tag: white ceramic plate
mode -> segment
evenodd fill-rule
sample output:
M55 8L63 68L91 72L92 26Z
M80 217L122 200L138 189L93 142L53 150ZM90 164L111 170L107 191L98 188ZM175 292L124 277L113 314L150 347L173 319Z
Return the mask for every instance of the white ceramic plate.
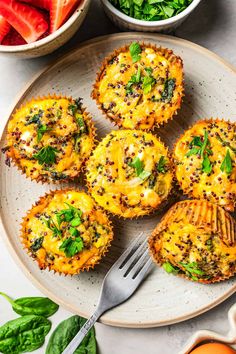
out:
M139 33L121 33L100 38L89 41L60 59L40 75L27 89L16 104L17 106L34 96L46 95L50 92L61 94L84 97L84 103L92 114L97 126L99 139L113 128L112 124L103 117L90 97L91 88L97 71L104 57L114 49L134 40L143 40L170 48L183 58L184 62L186 94L182 109L174 119L157 132L170 147L178 136L196 120L207 117L222 117L236 121L235 110L236 75L235 70L214 54L205 49L186 41L172 37ZM55 189L55 186L40 185L28 180L13 167L9 169L4 163L4 157L1 155L0 169L1 173L0 180L2 230L1 235L7 242L13 255L32 282L51 298L66 308L85 317L90 316L95 308L103 278L110 266L122 251L139 232L144 231L148 236L161 217L156 215L131 221L123 221L114 217L115 233L115 238L110 251L101 264L93 271L72 277L59 276L47 271L40 271L35 263L23 250L19 238L19 231L21 218L24 214L38 198L50 189ZM157 267L154 272L150 275L130 300L102 316L101 321L106 324L127 327L146 327L159 326L178 322L195 316L211 308L225 299L236 290L236 283L235 279L214 285L201 285L167 274ZM5 133L4 131L1 145L5 145Z

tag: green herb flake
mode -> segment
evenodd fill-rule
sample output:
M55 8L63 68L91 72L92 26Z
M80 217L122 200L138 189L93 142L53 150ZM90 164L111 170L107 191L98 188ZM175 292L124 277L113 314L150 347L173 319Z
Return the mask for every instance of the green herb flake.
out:
M232 172L233 168L232 163L232 159L230 153L228 148L224 159L220 167L220 168L222 172L226 172L226 174L230 175Z
M43 115L44 111L43 110L39 110L37 114L35 114L30 118L29 119L25 124L26 126L32 124L36 124L40 125L41 119Z
M169 78L171 79L167 79L164 84L164 88L162 93L161 96L161 100L165 102L171 102L171 101L173 97L176 84L176 81L177 80Z
M136 157L132 162L128 163L129 166L134 168L138 177L144 181L144 180L148 179L151 174L151 172L147 171L144 170L143 162L141 161L139 157Z
M198 262L186 263L180 262L179 264L183 267L184 267L187 272L188 273L192 276L197 276L195 275L204 276L205 274L205 272L199 268L198 264L196 263Z
M60 224L58 227L55 223L51 217L48 219L42 219L42 220L46 225L53 233L53 237L56 237L61 238L62 235L62 231L60 229Z
M30 249L34 252L38 251L42 246L44 239L43 235L42 237L40 237L36 238L30 247Z
M75 238L70 237L64 240L60 246L59 249L65 253L66 257L70 258L71 257L80 252L84 248L84 244L82 238L79 236ZM78 232L76 229L75 230Z
M142 51L141 47L140 46L137 42L132 42L129 48L129 49L133 64L134 63L135 63L141 59L141 55L140 55Z
M142 87L144 94L147 94L151 92L153 86L155 85L156 81L152 76L145 76L143 79Z
M49 145L50 146L46 146L40 149L38 153L34 154L33 157L34 159L38 160L39 164L42 165L46 164L47 165L51 165L55 163L56 161L56 154L58 151L58 150Z
M163 175L166 171L166 165L167 161L166 161L164 156L161 156L160 160L159 161L156 166L157 170L159 173L163 173Z
M45 133L51 130L51 129L46 126L48 125L39 125L37 131L37 142L40 142L42 138Z
M162 265L164 269L167 273L171 273L175 274L179 273L180 269L179 268L174 266L169 262L164 262L166 263L162 263L164 264Z

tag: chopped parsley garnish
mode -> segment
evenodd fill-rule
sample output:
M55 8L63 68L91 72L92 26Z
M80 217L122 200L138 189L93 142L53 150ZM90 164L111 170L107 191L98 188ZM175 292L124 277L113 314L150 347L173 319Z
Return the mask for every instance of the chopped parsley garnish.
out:
M141 67L139 67L136 73L137 74L132 75L125 88L126 88L126 94L130 94L134 91L132 89L133 85L138 84L142 84L142 87L144 94L150 93L154 84L155 86L156 81L154 77L151 75L152 71L145 69L147 75L143 76L141 74Z
M217 133L216 134L216 138L221 142L224 147L226 146L227 147L233 152L236 154L236 148L232 147L230 143L222 139L220 135Z
M191 277L192 277L194 281L195 280L198 280L193 278L195 275L203 276L205 275L205 272L199 268L198 264L196 263L198 262L186 263L180 262L179 264L183 267L184 267L187 272L187 275Z
M202 160L202 171L208 174L211 173L212 169L212 165L210 160L208 156L212 154L212 152L209 147L210 146L210 142L208 138L208 134L206 130L204 132L204 137L203 142L200 136L194 136L192 141L190 144L190 149L186 155L188 157L193 155L197 155L201 156Z
M165 173L166 171L166 164L167 160L166 162L164 155L163 157L162 155L159 161L156 166L158 172L161 173Z
M33 157L34 159L38 160L39 164L41 165L45 164L47 165L51 165L56 162L56 152L58 152L59 151L51 146L46 146L42 148L41 148L38 153L34 154Z
M39 112L38 113L33 115L25 124L26 126L35 123L33 124L37 124L40 125L40 121L43 115L43 110L39 110Z
M137 42L132 42L129 48L129 49L133 64L134 63L135 63L141 59L141 55L140 55L142 51L141 47L140 46Z
M61 238L62 234L62 231L60 230L60 226L58 227L51 217L48 219L43 219L43 220L46 225L53 233L53 237L57 237Z
M30 247L31 250L35 252L39 250L42 246L42 244L44 239L43 235L42 237L40 237L36 239L35 240Z
M46 132L52 130L46 126L48 125L39 125L37 131L37 141L40 142L43 136Z
M82 211L78 209L67 203L65 203L68 208L59 211L55 213L55 218L56 216L57 223L51 218L53 217L47 218L42 218L43 221L46 225L53 233L53 237L56 237L62 240L63 232L68 232L71 236L63 241L59 249L65 252L67 257L71 257L82 250L84 247L83 240L80 236L80 232L77 228L82 222L81 218L82 214ZM63 226L60 225L64 222Z
M183 11L191 4L192 0L131 0L109 0L116 8L127 15L136 19L148 21L155 21L167 19L172 17L178 14Z
M175 274L179 273L180 269L179 268L174 266L169 262L164 262L166 263L162 263L164 264L162 265L164 269L167 273L171 273Z
M136 157L132 162L128 163L129 166L134 168L136 172L136 174L140 179L145 180L151 175L151 172L147 171L144 170L143 162L141 161L139 157Z
M64 240L60 246L59 249L65 253L66 257L72 257L79 252L84 248L84 244L82 238L79 236L75 238L70 237Z
M226 172L226 174L230 175L233 169L232 164L232 159L228 148L224 159L220 167L220 168L222 172Z
M84 121L82 114L77 114L76 116L76 120L78 125L80 128L80 134L86 133L87 131L87 127Z
M150 93L152 89L153 85L155 85L156 81L153 76L149 75L151 76L145 76L142 81L143 81L142 86L142 87L144 94Z
M174 79L167 79L164 84L164 89L161 95L161 100L165 102L170 102L172 99L174 92L176 84L176 80Z

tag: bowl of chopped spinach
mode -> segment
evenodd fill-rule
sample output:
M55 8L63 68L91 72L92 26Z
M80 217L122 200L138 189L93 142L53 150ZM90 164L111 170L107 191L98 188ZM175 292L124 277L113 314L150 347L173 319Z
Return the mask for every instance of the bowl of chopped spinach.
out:
M173 30L181 24L199 4L201 0L101 0L105 11L108 16L116 25L122 29L139 31L162 32L169 32Z

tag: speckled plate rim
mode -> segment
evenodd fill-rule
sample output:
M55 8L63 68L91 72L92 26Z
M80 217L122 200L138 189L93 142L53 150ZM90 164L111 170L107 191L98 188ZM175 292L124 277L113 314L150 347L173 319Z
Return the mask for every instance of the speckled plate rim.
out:
M171 44L172 43L176 43L185 47L191 48L205 56L207 56L214 61L216 61L232 74L236 75L236 68L218 55L203 47L184 39L166 35L154 34L139 32L123 32L114 34L96 37L96 38L86 41L77 46L61 57L57 59L36 74L15 98L13 104L10 106L8 116L10 116L18 104L18 102L24 98L34 83L36 81L50 70L56 65L73 55L74 52L83 48L88 47L98 42L110 40L115 37L118 38L124 38L128 35L135 38L140 35L140 40L146 36L158 41L163 39ZM147 321L144 323L135 323L137 322L123 323L122 321L100 320L101 323L111 326L133 328L145 328L158 327L178 323L195 317L213 308L221 303L236 292L236 283L232 287L221 296L220 296L214 301L212 301L210 305L204 306L200 309L167 321ZM66 309L71 312L82 316L88 318L90 314L79 311L77 307L72 306L59 298L40 283L28 269L18 255L17 251L11 243L6 231L7 229L5 226L1 216L2 213L0 208L0 235L4 241L13 259L27 277L41 292ZM2 138L4 130L5 131L8 121L0 132L0 141Z

